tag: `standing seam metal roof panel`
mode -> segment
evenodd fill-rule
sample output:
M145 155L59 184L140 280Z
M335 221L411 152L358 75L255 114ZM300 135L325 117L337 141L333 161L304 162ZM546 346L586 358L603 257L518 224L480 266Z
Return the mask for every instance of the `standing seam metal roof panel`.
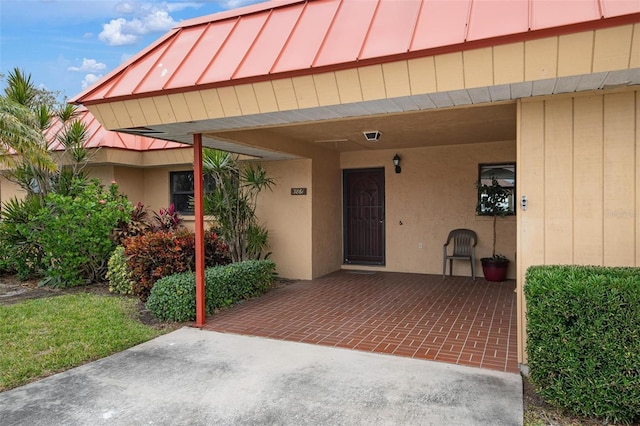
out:
M126 76L113 86L113 88L106 94L110 97L114 97L128 95L140 92L139 87L143 86L148 88L160 86L159 81L149 78L152 71L158 60L167 49L172 39L166 41L140 60L135 62L127 69Z
M233 29L225 42L221 47L214 59L198 81L199 84L204 82L215 81L223 81L231 79L233 75L252 46L256 38L267 21L268 13L262 13L239 17L237 24Z
M161 149L182 148L187 147L184 144L141 136L111 131L106 130L90 112L84 106L77 109L77 114L74 119L83 122L87 129L87 135L84 145L85 148L97 148L101 147L118 148L139 151L144 151ZM64 149L63 145L57 137L62 128L62 123L57 119L44 133L50 151L60 151Z
M334 0L319 0L307 3L277 61L271 69L271 73L275 73L312 68L314 60L325 38L325 36L332 22L338 8L339 2Z
M528 31L529 27L529 2L516 0L507 1L503 0L499 1L472 1L467 31L465 38L466 41L478 40L493 37L503 36L515 33Z
M409 51L413 34L417 23L420 7L422 3L418 1L407 1L381 0L370 30L360 55L360 59L372 58L390 55Z
M192 48L203 31L201 30L186 29L181 31L173 38L173 42L165 49L161 57L158 58L156 62L149 70L143 82L136 88L136 92L144 92L148 90L153 90L156 85L160 84L164 88L171 80L175 76L184 71L184 65L188 52Z
M609 17L620 16L628 14L637 13L640 11L640 0L602 0L601 12L603 17Z
M224 85L238 79L265 80L278 73L310 73L313 68L334 69L352 68L363 63L372 64L384 62L408 53L413 57L463 49L466 43L486 40L486 46L526 38L535 38L538 30L543 37L571 30L573 24L588 24L584 29L601 27L606 18L627 15L627 21L640 22L640 0L374 0L287 0L269 2L189 21L175 28L157 42L75 98L76 102L95 102L105 99L159 93L167 89L176 90Z
M602 15L597 0L585 1L578 2L566 1L542 2L536 2L532 4L531 23L531 29L536 30L573 24L586 21L600 19Z
M345 0L340 0L340 5L334 19L325 37L325 39L313 63L314 67L322 66L354 61L358 60L367 33L371 24L373 16L379 1Z
M194 46L187 53L185 57L185 64L181 65L177 73L166 84L165 88L178 88L182 87L195 86L203 74L213 61L234 27L237 21L234 19L219 22L215 24L208 24L196 27L190 27L183 29L199 34Z
M270 15L268 24L259 35L250 51L248 52L243 61L232 77L237 78L249 77L258 73L264 75L268 75L276 62L295 26L304 8L304 4L298 4L285 8L276 10Z
M421 10L420 15L415 30L410 50L414 51L462 43L464 42L471 0L465 1L425 1Z

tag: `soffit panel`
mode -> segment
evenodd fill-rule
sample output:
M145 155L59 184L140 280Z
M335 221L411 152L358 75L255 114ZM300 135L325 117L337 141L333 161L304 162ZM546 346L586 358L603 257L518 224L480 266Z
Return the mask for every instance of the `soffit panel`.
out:
M266 159L297 158L291 154L273 151L250 145L255 138L255 132L245 133L245 129L260 129L287 140L293 140L340 152L364 149L402 149L425 146L473 143L515 139L516 125L515 100L522 96L547 95L566 92L567 88L576 86L583 90L597 90L607 83L640 84L640 69L626 71L543 80L535 82L518 83L480 88L347 104L233 117L174 124L148 126L153 132L164 132L155 137L190 144L195 133L206 135L207 146ZM373 144L365 141L362 131L381 130L383 135L379 142ZM250 134L253 139L243 137Z

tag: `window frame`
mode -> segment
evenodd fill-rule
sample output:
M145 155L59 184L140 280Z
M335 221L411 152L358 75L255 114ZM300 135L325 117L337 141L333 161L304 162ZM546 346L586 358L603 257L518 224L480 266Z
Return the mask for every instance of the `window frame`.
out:
M516 194L517 188L517 166L515 161L503 162L481 163L478 164L477 182L482 184L482 172L491 168L506 168L503 166L513 167L513 186L501 185L506 189L510 190L511 194L510 200L510 204L511 209L505 213L505 216L515 216L517 209L517 198ZM476 205L479 205L481 193L478 189L476 196ZM478 213L477 211L475 215L484 217L493 216L489 213Z
M183 170L179 171L169 171L169 196L170 204L173 204L178 213L184 216L193 216L195 213L193 209L181 210L176 202L176 196L186 196L192 199L194 195L194 184L193 180L194 174L194 170ZM174 176L178 176L181 175L186 175L191 176L191 181L192 187L188 190L174 191ZM204 194L212 192L206 189L212 184L211 179L208 175L204 175Z

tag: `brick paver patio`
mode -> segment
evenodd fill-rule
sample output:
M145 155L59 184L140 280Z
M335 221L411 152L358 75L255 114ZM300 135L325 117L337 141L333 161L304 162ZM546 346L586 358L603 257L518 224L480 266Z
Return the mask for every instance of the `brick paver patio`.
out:
M496 283L479 278L474 282L470 277L443 277L436 275L378 272L339 271L311 281L300 281L284 285L259 298L248 301L208 317L204 328L209 330L324 345L452 363L510 372L518 372L515 281Z

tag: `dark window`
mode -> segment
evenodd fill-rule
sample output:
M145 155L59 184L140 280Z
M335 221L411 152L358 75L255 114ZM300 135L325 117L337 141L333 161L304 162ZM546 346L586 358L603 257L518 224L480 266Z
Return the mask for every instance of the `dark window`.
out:
M170 201L174 206L177 212L184 215L193 215L194 213L192 206L192 199L194 195L194 175L193 171L181 171L179 172L170 172ZM204 183L204 193L212 192L214 188L213 180L209 176L205 176Z
M516 167L515 163L495 163L491 164L479 164L479 176L478 181L482 184L491 185L494 178L498 181L499 184L509 192L509 195L505 204L507 211L506 215L515 215L516 181ZM479 191L478 196L479 197L487 196ZM489 214L480 212L479 215ZM477 202L481 202L479 198Z

